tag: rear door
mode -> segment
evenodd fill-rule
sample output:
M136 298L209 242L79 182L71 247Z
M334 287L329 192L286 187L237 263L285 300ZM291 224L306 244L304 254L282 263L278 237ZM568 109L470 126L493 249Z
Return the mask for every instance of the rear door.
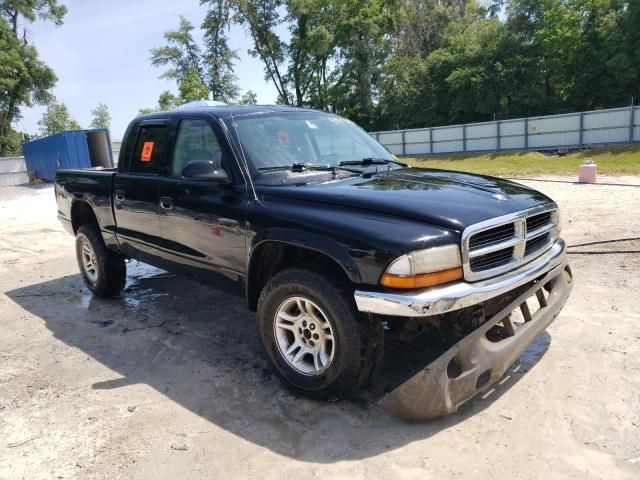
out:
M113 195L118 238L123 252L130 257L144 259L145 253L155 257L160 257L158 249L162 241L159 216L158 193L158 179L166 159L169 127L166 123L144 123L135 127L128 135L131 145L125 145L126 151L125 158L119 159L124 162L114 180Z
M226 290L234 290L239 284L245 268L246 259L244 222L247 198L244 183L217 183L213 181L198 181L182 179L182 169L191 160L211 160L218 165L218 170L225 170L232 179L238 176L231 167L231 153L224 141L217 125L204 118L184 118L179 121L172 153L169 157L166 173L160 180L159 194L160 220L166 258L189 271L215 287Z

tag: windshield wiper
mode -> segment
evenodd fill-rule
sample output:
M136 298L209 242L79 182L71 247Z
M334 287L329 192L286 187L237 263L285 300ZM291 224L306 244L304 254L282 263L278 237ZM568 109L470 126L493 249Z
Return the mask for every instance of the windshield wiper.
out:
M357 165L359 166L382 165L387 165L391 163L401 166L405 167L409 166L406 164L395 160L389 159L369 157L366 157L359 160L342 161L338 164L341 166Z
M271 171L286 171L288 170L297 173L308 171L325 171L334 173L338 170L361 174L360 170L348 168L345 168L341 165L334 166L326 165L317 165L306 163L294 163L290 165L273 166L257 168L259 169L257 170L266 172Z

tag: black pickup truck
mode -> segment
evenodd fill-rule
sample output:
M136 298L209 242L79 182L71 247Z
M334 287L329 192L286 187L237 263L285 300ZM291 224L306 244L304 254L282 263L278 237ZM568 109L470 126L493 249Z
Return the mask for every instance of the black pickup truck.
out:
M462 402L494 383L559 313L572 288L572 276L561 237L558 206L544 194L510 181L455 172L406 167L358 126L336 115L311 110L277 106L186 106L173 111L138 117L128 127L116 169L59 170L55 187L59 218L76 239L76 256L85 285L98 297L117 296L125 286L126 259L135 259L169 271L183 273L210 285L244 297L249 309L257 312L258 333L267 356L276 373L294 389L317 398L338 395L357 389L370 380L380 361L386 333L414 338L431 325L459 336L448 351L382 399L384 407L409 419L425 419L455 411Z

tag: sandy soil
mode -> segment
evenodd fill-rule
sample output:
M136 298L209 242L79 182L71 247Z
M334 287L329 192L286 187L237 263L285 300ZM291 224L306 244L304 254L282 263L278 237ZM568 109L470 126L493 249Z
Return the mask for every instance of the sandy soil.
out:
M576 185L564 177L522 181L551 195L563 207L564 235L570 245L625 238L636 240L571 248L576 287L562 314L521 359L522 367L481 398L477 398L449 417L423 424L409 424L385 414L367 397L330 403L314 402L291 394L272 376L260 354L253 315L243 308L242 301L142 265L130 263L128 287L121 298L107 301L91 298L77 273L72 240L57 223L52 187L5 187L0 190L0 479L84 478L279 478L421 478L640 478L640 312L637 301L640 283L640 177L600 178L600 185Z

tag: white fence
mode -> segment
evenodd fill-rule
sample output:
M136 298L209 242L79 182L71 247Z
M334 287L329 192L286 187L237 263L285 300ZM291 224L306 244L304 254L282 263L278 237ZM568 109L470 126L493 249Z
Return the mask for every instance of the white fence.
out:
M378 132L369 133L393 153L399 155L427 155L432 154L516 150L543 150L581 148L588 146L640 142L640 107L630 107L508 120L438 127Z
M29 183L29 179L24 157L0 157L0 186L9 186Z

